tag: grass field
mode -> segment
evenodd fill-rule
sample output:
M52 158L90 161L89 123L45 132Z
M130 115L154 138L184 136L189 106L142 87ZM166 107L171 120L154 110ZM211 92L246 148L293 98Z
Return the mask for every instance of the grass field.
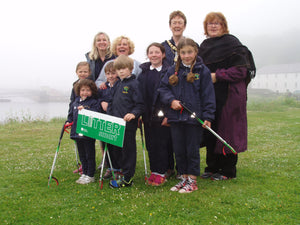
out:
M141 142L137 132L138 158L134 186L118 190L108 188L108 181L104 181L104 188L100 190L98 182L84 186L74 183L78 176L72 173L76 166L73 143L66 133L62 141L54 173L60 183L57 187L54 181L49 189L47 185L48 178L56 149L63 120L55 119L49 122L35 121L20 123L13 121L0 126L1 159L0 168L2 181L0 185L1 203L0 224L300 224L300 212L299 201L300 187L299 183L300 119L300 107L292 107L288 104L282 104L273 110L268 109L273 107L264 103L249 106L248 119L248 151L239 155L237 179L225 181L198 180L199 190L190 194L184 194L174 193L168 190L177 182L173 177L163 187L152 187L144 185L144 173ZM201 149L201 173L205 166L205 149ZM97 166L101 160L99 146L97 146ZM99 177L98 170L95 177Z

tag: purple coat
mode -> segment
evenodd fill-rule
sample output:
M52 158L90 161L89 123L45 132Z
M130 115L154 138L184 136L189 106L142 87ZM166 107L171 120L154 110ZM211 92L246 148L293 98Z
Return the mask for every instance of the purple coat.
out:
M223 82L228 83L227 98L216 119L217 128L216 132L229 144L238 152L243 152L247 150L247 113L246 109L247 93L247 89L245 80L247 75L247 69L244 67L233 67L226 69L216 69L216 76L217 82ZM217 141L215 149L215 153L222 154L223 143L218 140ZM225 146L225 152L230 154L230 150Z

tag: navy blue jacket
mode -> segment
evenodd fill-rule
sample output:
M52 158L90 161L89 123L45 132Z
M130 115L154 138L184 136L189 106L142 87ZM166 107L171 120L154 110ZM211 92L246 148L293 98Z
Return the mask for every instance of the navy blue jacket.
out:
M98 95L100 106L100 112L103 113L107 113L102 109L101 104L103 101L108 103L110 101L111 97L112 94L115 89L116 85L118 81L117 81L113 87L112 88L109 84L109 82L105 82L106 88L107 89L98 89Z
M142 68L142 72L139 76L138 79L139 83L140 91L142 95L145 106L144 113L142 114L143 122L161 122L163 118L164 117L158 117L158 113L160 110L165 111L166 106L161 103L158 90L160 83L161 80L164 74L166 73L169 66L165 60L164 61L161 71L154 70L150 70L150 67L151 63L149 62L144 63L140 65L141 70Z
M82 101L80 101L80 96L76 97L74 102L73 103L71 108L69 109L71 110L68 116L68 118L66 122L70 122L69 123L73 122L71 129L70 137L73 139L83 138L88 139L90 138L83 136L79 136L76 132L77 121L78 115L78 106L83 106L84 108L85 109L93 111L99 112L99 108L100 108L98 100L92 97L89 97Z
M190 114L184 109L182 112L171 109L170 107L173 100L178 100L180 101L191 110L201 119L210 121L214 120L214 114L216 106L215 103L215 97L213 84L211 78L211 74L208 68L203 64L202 60L199 56L193 69L193 73L195 74L195 79L193 83L190 83L186 81L187 74L190 72L190 68L186 67L181 64L178 73L178 77L179 81L176 86L171 86L169 83L169 77L174 74L175 70L175 65L169 68L166 75L163 78L159 89L160 93L161 101L169 106L167 115L169 123L176 122L182 122L190 124L196 124L198 123L196 119L192 118Z
M117 82L115 85L114 91L111 93L111 97L108 104L107 114L121 118L123 118L127 113L131 113L135 115L135 119L131 121L126 123L126 128L135 127L138 119L144 110L144 105L143 101L142 96L139 89L139 84L134 74L129 77L130 78L126 78Z

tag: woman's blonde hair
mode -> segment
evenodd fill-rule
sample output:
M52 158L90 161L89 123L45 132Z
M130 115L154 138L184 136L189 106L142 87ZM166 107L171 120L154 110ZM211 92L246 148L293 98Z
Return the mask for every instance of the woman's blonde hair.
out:
M169 84L173 86L176 86L178 83L178 73L182 60L180 56L180 50L185 46L189 46L193 47L196 53L198 53L198 46L196 42L189 38L182 38L179 42L177 48L178 59L175 66L175 70L174 74L169 77ZM192 83L194 82L195 78L195 74L192 72L196 61L196 56L191 66L190 71L187 76L187 82Z
M112 46L112 53L117 56L117 45L124 39L126 39L128 43L129 47L129 51L128 55L130 55L134 53L135 47L134 43L127 37L125 36L120 36L118 37L113 41Z
M92 60L96 60L100 58L100 56L98 50L96 46L97 37L100 35L104 35L105 36L108 43L108 46L106 50L106 55L109 59L112 56L111 45L109 36L104 32L101 32L97 33L94 37L92 48L92 49L89 54L89 58Z
M218 21L221 25L223 30L223 34L228 34L229 32L226 18L225 17L221 12L209 12L211 13L207 14L203 23L204 29L204 33L207 37L208 35L207 29L207 25L209 22Z

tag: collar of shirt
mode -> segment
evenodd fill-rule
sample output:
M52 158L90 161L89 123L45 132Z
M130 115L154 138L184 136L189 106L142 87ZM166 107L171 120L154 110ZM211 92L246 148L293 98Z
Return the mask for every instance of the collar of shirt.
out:
M154 66L150 65L150 70L154 70L155 69L159 72L161 71L162 67L162 66L156 68L152 67Z
M191 68L191 65L187 65L182 62L182 64L186 67Z

